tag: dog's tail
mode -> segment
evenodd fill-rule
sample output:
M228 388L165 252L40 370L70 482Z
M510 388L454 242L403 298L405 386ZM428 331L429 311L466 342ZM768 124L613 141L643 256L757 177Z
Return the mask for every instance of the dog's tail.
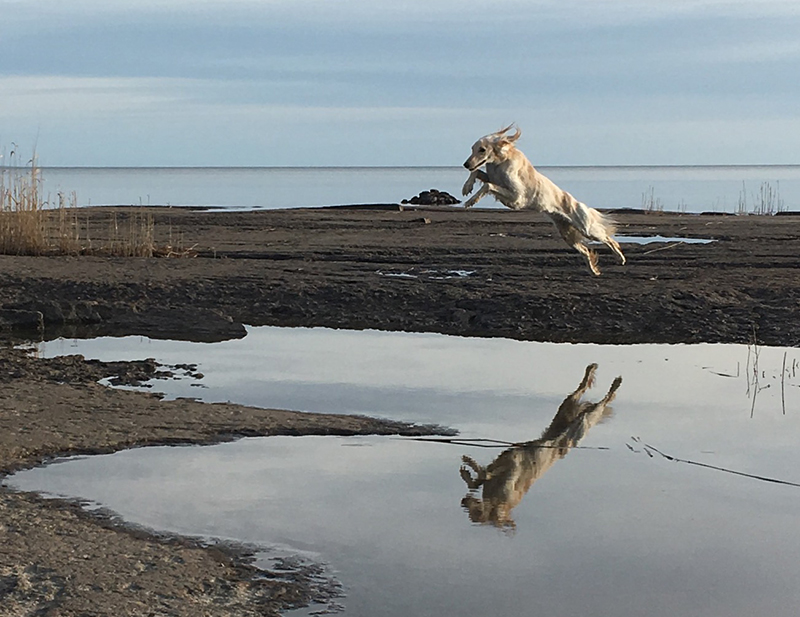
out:
M593 240L604 242L615 235L617 231L616 222L609 216L578 201L577 215L581 220L586 236Z
M612 218L594 209L584 206L586 212L588 233L584 234L591 239L602 242L612 250L618 258L621 264L625 265L626 259L617 240L614 237L617 231L615 222Z

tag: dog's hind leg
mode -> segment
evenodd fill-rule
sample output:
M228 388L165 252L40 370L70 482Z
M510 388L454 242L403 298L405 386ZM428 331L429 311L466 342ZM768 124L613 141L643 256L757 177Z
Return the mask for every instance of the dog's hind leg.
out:
M622 376L615 378L611 385L609 390L605 396L600 402L599 404L605 405L609 403L614 399L616 391L622 383Z
M576 390L566 397L560 405L553 419L548 427L542 434L540 438L541 442L555 439L566 430L569 424L573 422L581 411L581 399L588 389L591 388L595 380L595 373L598 367L597 363L592 363L586 367L583 378Z
M579 241L572 246L585 257L590 269L595 276L600 276L601 272L598 266L598 259L597 254Z
M626 260L617 241L612 238L613 237L608 236L603 242L616 254L621 264L625 266Z
M572 224L570 220L562 215L551 213L550 216L563 239L567 244L575 249L585 257L592 273L598 276L601 274L597 264L597 257L596 253L586 246L582 241L583 235Z
M591 363L586 367L584 376L578 387L572 395L578 394L579 396L583 394L594 385L595 379L595 373L598 367L597 363Z

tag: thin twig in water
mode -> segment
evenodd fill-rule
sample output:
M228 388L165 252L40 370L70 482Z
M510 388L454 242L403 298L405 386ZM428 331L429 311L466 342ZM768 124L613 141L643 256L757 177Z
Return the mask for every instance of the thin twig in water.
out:
M728 373L724 373L712 370L710 367L703 367L703 369L707 370L711 373L715 375L730 378L738 378L740 375L740 364L737 360L737 371L735 375Z
M503 447L512 447L518 445L511 442L502 441L489 439L449 438L419 437L398 437L396 438L404 441L414 441L449 444L454 445L463 445L488 448Z
M781 377L781 391L782 407L782 411L783 415L786 415L785 398L785 385L786 365L787 353L785 350L784 354Z
M492 439L476 438L442 438L420 437L403 437L398 439L414 441L449 444L451 445L470 446L487 448L502 447L524 447L532 444L534 442L510 442ZM610 450L610 448L601 446L594 447L590 446L571 446L566 449ZM559 449L564 449L566 446L555 446L536 444L536 447Z
M676 242L671 244L646 251L641 254L646 255L665 250L674 248L681 245L681 242Z
M759 382L759 368L758 364L760 352L757 341L756 326L753 324L753 341L752 345L753 353L752 376L752 400L750 417L754 418L754 409L758 392L760 391ZM747 393L750 394L751 388L750 376L748 375ZM748 343L748 363L750 356L750 346Z
M706 468L762 481L772 483L785 485L789 486L800 487L800 483L796 483L792 482L733 470L726 468L672 456L664 453L651 445L642 443L645 448L651 450L666 459L672 461Z

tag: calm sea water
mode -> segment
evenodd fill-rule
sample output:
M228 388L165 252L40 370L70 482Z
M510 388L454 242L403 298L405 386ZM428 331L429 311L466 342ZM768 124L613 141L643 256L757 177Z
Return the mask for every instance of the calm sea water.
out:
M431 188L446 191L459 198L467 173L459 167L411 168L348 168L43 168L44 191L53 197L59 192L76 192L79 205L162 205L222 207L229 209L265 209L367 203L396 203ZM667 210L736 212L742 199L748 211L762 203L762 188L770 189L775 209L800 210L800 166L705 166L701 167L543 167L539 169L581 201L598 208L641 208L646 202ZM480 207L502 207L490 198L484 198Z
M758 355L745 345L571 345L421 334L317 329L250 328L245 339L210 344L152 340L140 337L51 342L38 347L44 356L74 353L105 359L154 357L166 363L196 362L204 377L155 382L154 389L178 396L316 411L362 413L456 427L463 437L521 442L537 439L564 407L590 364L597 363L595 386L585 393L585 400L599 402L616 376L623 376L611 413L586 417L581 430L561 427L554 432L583 437L575 449L515 449L499 459L505 447L487 448L393 438L267 437L207 447L145 448L65 462L20 473L6 480L13 487L85 498L108 507L132 523L177 533L232 539L264 547L261 564L269 567L270 555L296 554L325 567L344 586L343 616L542 615L590 615L599 617L797 615L800 542L800 364L797 349L760 348ZM484 467L495 461L496 482L470 488L463 455Z

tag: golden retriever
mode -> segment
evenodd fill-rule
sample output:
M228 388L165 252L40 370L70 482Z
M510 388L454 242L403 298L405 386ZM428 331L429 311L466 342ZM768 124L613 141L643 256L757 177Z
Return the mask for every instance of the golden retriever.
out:
M470 491L461 501L471 521L495 526L501 529L514 529L515 525L510 511L518 505L531 486L558 460L564 457L571 447L576 446L592 426L611 415L610 403L622 381L621 377L616 378L603 399L596 403L582 402L581 397L593 385L597 364L591 364L585 368L584 376L577 389L563 400L549 426L538 439L516 445L504 451L490 465L482 466L469 456L463 456L460 474ZM479 498L475 493L482 486L482 493Z
M608 246L624 265L626 261L618 243L614 240L615 226L608 217L578 201L536 170L523 153L514 146L522 133L518 127L513 135L506 135L513 124L500 131L482 137L472 147L472 154L463 165L471 172L461 191L465 197L472 192L476 180L480 180L484 185L463 204L468 209L490 192L500 203L513 210L532 209L542 212L549 216L567 244L585 256L592 273L600 276L596 253L584 244L584 239L600 242Z

